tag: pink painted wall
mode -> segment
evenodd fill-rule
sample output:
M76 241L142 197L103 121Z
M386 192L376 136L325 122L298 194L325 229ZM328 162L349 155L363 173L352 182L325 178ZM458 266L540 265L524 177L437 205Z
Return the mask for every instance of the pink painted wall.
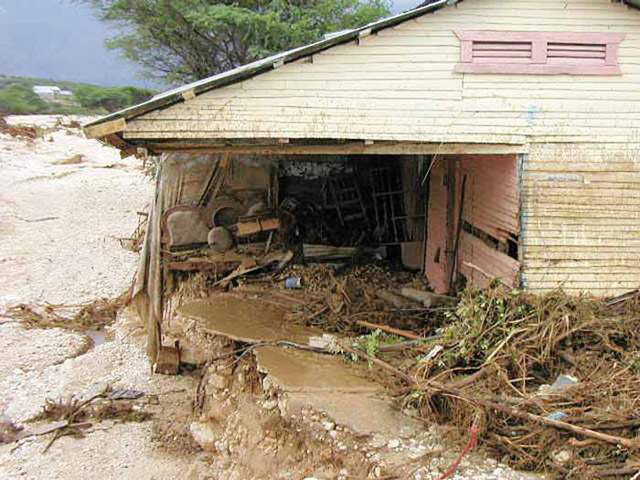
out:
M444 184L444 178L446 174L446 161L454 161L445 157L437 159L431 172L427 216L427 242L425 263L427 276L431 286L437 293L444 293L448 290L447 265L447 188Z
M465 206L464 219L476 227L505 242L511 233L518 234L520 229L519 224L519 202L517 168L517 163L515 155L486 156L478 155L460 156L458 180L460 186L463 174L468 174L465 198ZM457 200L460 197L458 188Z
M458 226L449 230L447 208L453 208L453 221L457 223L463 175L467 174L463 219L474 226L502 242L506 242L512 234L519 235L519 203L517 161L515 155L492 156L480 155L442 157L437 160L431 173L428 217L426 259L426 273L431 286L436 292L443 293L447 291L449 274L447 255L447 248L453 248L454 238L447 238L450 230L455 232ZM492 276L500 278L507 284L516 286L521 263L488 245L482 240L462 230L460 237L456 269L475 285L486 286ZM455 205L448 206L448 193L443 181L447 171L447 162L455 162ZM489 277L479 272L478 268L487 273ZM478 270L467 265L473 264Z

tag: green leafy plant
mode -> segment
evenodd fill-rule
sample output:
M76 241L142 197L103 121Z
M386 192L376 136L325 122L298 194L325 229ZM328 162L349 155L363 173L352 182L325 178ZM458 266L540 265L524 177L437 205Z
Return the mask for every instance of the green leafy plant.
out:
M221 0L76 0L91 5L103 21L114 24L121 33L107 42L108 47L120 50L125 57L141 65L147 74L171 83L183 83L207 77L283 50L320 40L324 34L365 25L389 14L389 0Z
M393 345L403 340L400 337L384 333L381 329L377 329L369 334L358 337L353 346L356 348L365 352L372 357L376 356L382 346Z

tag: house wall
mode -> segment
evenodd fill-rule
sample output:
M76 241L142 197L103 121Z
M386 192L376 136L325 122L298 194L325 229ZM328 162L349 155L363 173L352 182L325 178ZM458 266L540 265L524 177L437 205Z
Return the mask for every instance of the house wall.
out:
M632 144L624 151L619 144L584 144L551 145L534 144L530 153L523 157L522 195L523 199L522 224L524 242L523 261L523 285L535 291L548 290L561 284L565 290L574 293L586 290L597 295L617 294L637 288L640 282L640 153Z
M213 138L334 138L433 142L527 143L532 142L627 142L630 130L640 127L640 118L634 101L640 100L640 12L607 0L465 0L454 7L447 7L364 38L359 42L342 45L243 82L206 93L180 104L142 116L128 123L124 134L128 138ZM606 31L627 34L619 49L623 76L560 76L460 74L453 71L459 60L459 41L453 29L478 29L592 32Z
M450 270L455 267L454 276L460 273L470 282L478 286L485 286L494 278L499 278L502 282L511 286L519 286L521 261L508 255L508 243L518 246L520 231L520 198L518 180L517 158L513 155L493 156L464 155L460 156L444 156L437 159L431 172L426 257L426 274L433 289L439 293L446 293L449 289ZM461 227L457 254L454 260L455 238ZM458 224L460 217L463 222L463 227ZM463 201L462 190L463 184L465 192ZM520 256L515 250L514 257Z
M640 148L640 27L640 12L609 0L467 0L351 43L339 46L243 82L206 93L188 101L128 122L124 138L189 138L212 139L279 138L352 139L392 141L514 144L524 153L521 175L523 283L536 292L562 285L571 292L586 290L603 295L623 292L640 284L640 218L640 169L635 159ZM454 71L461 51L454 29L625 33L619 54L622 76L461 74Z

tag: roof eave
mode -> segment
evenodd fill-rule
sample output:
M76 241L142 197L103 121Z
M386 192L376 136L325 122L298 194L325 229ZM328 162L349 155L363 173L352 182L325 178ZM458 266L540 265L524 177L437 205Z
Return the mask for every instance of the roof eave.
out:
M456 3L457 0L440 0L431 4L408 11L323 40L278 54L212 77L208 79L198 81L160 95L145 102L102 117L83 126L86 135L91 138L100 138L105 136L104 131L112 134L123 130L125 121L139 116L154 110L165 108L185 100L185 95L193 97L214 89L223 87L252 77L271 70L280 64L290 63L315 54L335 46L355 40L364 32L374 33L439 9L447 5ZM108 127L113 128L94 128L99 126Z

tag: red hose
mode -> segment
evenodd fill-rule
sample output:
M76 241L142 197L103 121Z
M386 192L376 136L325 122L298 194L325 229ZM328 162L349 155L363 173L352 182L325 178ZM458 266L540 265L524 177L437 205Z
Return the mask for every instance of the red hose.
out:
M439 480L444 480L448 478L454 474L457 470L461 462L466 455L477 445L479 432L479 428L475 424L470 427L470 438L467 444L462 452L456 461L452 464L450 468L437 479Z

